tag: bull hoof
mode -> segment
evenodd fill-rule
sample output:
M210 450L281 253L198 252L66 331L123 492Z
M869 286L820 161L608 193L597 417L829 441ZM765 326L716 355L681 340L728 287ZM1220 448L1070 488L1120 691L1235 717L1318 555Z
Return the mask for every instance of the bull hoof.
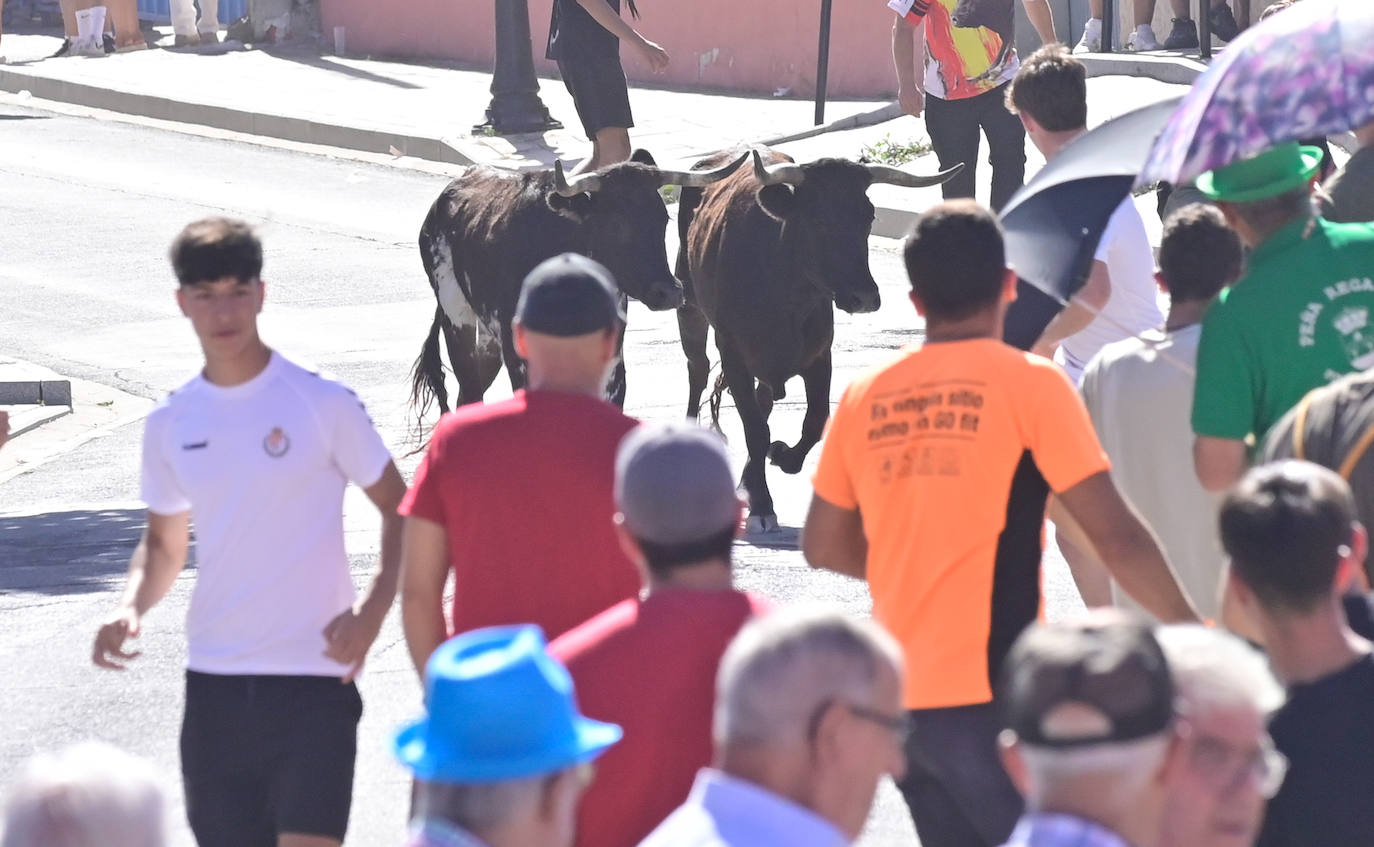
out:
M747 520L746 525L746 534L769 534L779 532L779 523L776 515L750 515Z
M770 446L768 455L771 462L785 473L794 474L800 472L805 458L804 455L780 441L775 441Z

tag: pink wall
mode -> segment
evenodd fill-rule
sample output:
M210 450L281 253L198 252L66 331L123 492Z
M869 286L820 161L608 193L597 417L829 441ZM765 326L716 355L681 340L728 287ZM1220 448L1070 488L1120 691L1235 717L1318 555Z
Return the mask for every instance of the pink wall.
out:
M667 50L673 60L666 75L655 77L632 48L622 48L622 59L630 80L751 92L771 92L784 87L803 97L814 93L820 0L636 0L642 17L635 27ZM494 53L494 3L513 0L321 0L324 32L343 24L350 53L403 58L441 58L489 68ZM896 90L889 52L891 13L877 0L834 0L828 90L832 97L884 97ZM552 0L528 0L536 65L539 73L553 73L554 65L543 58Z

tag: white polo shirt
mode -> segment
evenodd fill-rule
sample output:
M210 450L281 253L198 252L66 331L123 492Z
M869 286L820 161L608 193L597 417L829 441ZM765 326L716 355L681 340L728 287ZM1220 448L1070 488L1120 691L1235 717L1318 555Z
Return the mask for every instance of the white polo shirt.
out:
M342 504L347 481L365 488L377 482L391 457L360 401L345 385L295 364L274 352L263 372L240 386L219 387L198 376L165 399L147 418L143 447L141 496L151 512L166 515L192 511L197 545L197 578L187 616L188 668L204 673L341 676L348 668L325 657L324 627L356 600L344 546Z

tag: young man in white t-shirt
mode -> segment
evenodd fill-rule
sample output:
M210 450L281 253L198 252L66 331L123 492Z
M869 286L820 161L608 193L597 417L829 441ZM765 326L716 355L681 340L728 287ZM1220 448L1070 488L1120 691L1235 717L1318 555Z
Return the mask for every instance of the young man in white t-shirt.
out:
M1156 302L1153 253L1144 224L1130 196L1126 197L1113 213L1098 244L1088 280L1065 309L1047 327L1033 350L1057 361L1077 383L1087 362L1106 344L1131 337L1161 324L1163 317ZM1023 63L1007 92L1007 107L1018 114L1034 144L1050 160L1086 130L1086 75L1084 66L1061 43L1044 46Z
M344 385L292 363L262 343L256 327L264 296L261 243L244 222L212 218L189 224L173 243L170 258L178 280L177 302L199 338L205 359L203 371L153 410L145 426L141 485L149 524L132 558L124 597L96 635L92 660L100 667L119 670L139 654L124 645L141 630L142 616L167 594L185 565L192 514L197 536L197 575L186 623L189 650L181 755L188 820L200 847L328 847L342 843L348 820L361 702L354 681L395 597L401 521L395 512L406 486L359 399ZM343 539L342 499L349 481L361 486L383 515L380 565L362 601L356 601Z
M1159 259L1158 283L1171 297L1164 328L1107 345L1088 363L1081 388L1092 422L1111 461L1113 477L1124 496L1154 530L1181 583L1205 618L1219 619L1220 576L1224 557L1216 525L1220 497L1205 490L1193 471L1191 412L1202 317L1221 290L1239 277L1242 261L1241 243L1216 207L1195 203L1176 212L1166 221ZM1084 597L1110 595L1116 603L1138 609L1109 579L1104 566L1091 557L1070 561Z

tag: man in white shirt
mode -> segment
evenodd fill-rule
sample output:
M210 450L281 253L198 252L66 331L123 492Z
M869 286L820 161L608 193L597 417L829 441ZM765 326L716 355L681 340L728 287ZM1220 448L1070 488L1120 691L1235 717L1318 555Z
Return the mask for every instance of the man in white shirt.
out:
M1132 198L1127 196L1115 210L1099 242L1087 282L1068 305L1044 331L1034 351L1053 358L1078 382L1088 361L1105 345L1159 326L1163 319L1155 298L1154 261L1149 238ZM1086 75L1084 66L1061 44L1051 44L1035 52L1022 65L1007 91L1007 107L1018 116L1036 147L1050 160L1086 130Z
M864 827L879 780L886 774L899 778L905 770L906 715L901 705L903 665L899 646L878 624L829 611L796 609L773 612L745 626L724 654L718 674L714 722L715 766L700 771L689 798L641 843L640 847L842 847L856 840Z
M1239 276L1243 255L1238 237L1214 206L1193 203L1166 220L1159 258L1158 283L1171 297L1164 328L1105 346L1088 365L1081 387L1087 409L1112 465L1112 475L1122 493L1156 534L1179 579L1205 619L1217 619L1223 558L1217 527L1219 496L1204 489L1193 471L1191 412L1202 319L1215 297ZM1085 562L1070 561L1084 599L1106 602L1113 596L1117 604L1139 609L1110 580L1103 565L1085 554Z
M143 617L171 588L186 562L192 512L197 532L197 578L186 620L189 651L181 755L188 819L200 847L327 847L342 843L348 819L361 699L353 683L395 597L401 521L395 512L406 487L359 399L345 386L286 360L263 343L256 327L264 296L261 243L247 223L212 217L188 225L173 243L169 256L178 280L177 302L197 335L205 357L204 370L152 411L145 426L141 494L148 507L148 528L133 555L124 597L96 635L92 659L99 667L121 670L140 653L124 648L140 631ZM380 566L362 600L357 603L343 540L342 499L350 480L364 489L383 516Z

